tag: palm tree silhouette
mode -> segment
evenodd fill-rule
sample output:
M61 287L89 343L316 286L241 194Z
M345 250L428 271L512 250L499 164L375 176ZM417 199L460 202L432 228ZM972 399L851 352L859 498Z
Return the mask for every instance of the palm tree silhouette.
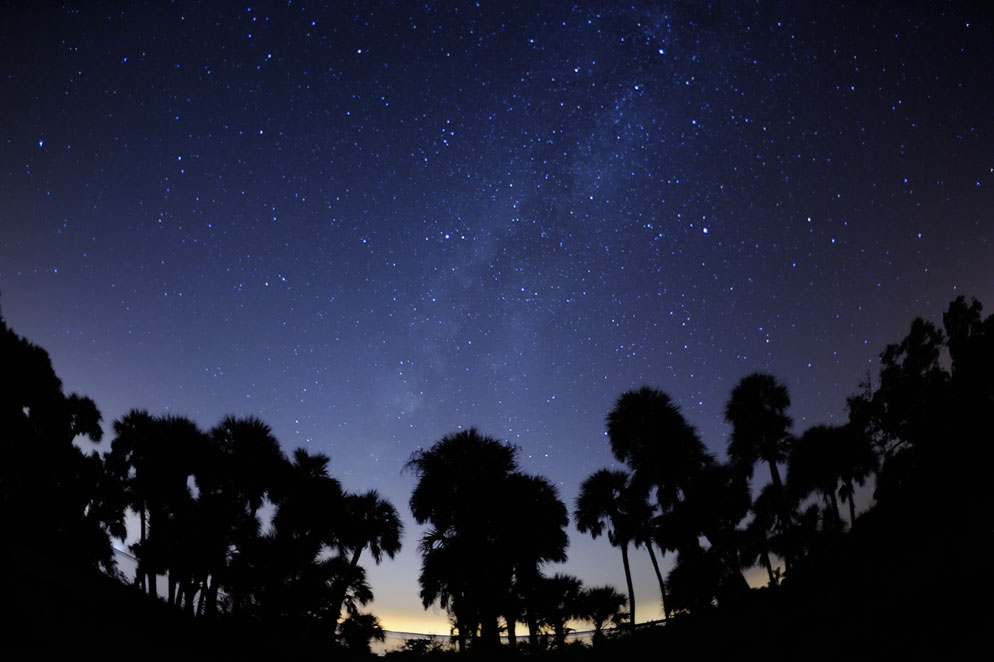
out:
M817 492L822 496L834 517L837 525L841 525L842 520L838 502L837 492L840 479L840 453L847 431L841 426L816 425L805 431L791 446L788 458L788 487L797 499L802 500L813 492ZM772 498L776 498L775 493L771 493Z
M503 610L510 648L516 648L515 623L521 619L523 611L533 613L527 606L535 594L535 587L541 576L541 568L545 563L566 561L568 511L555 486L543 477L512 472L508 477L506 490L503 496L503 516L509 529L514 531L514 542L506 552L513 578L506 595L506 601ZM528 619L529 632L533 647L538 633L536 620Z
M201 534L202 547L205 551L201 581L202 595L206 595L206 614L213 614L216 610L218 590L223 585L229 593L232 615L238 615L245 595L249 590L246 572L249 562L244 556L259 535L261 524L257 514L265 499L279 489L279 480L289 469L289 462L267 424L255 417L239 418L228 416L210 430L210 447L203 457L196 475Z
M741 574L734 544L732 511L724 512L721 507L726 503L711 496L714 488L721 494L732 485L704 446L693 427L686 422L676 405L667 394L644 385L639 389L622 394L607 418L607 430L613 453L618 460L626 462L634 468L633 485L636 489L654 489L658 511L653 538L665 549L681 549L684 545L696 544L698 535L705 535L731 575L737 574L740 589L746 583ZM733 490L728 493L737 496L731 503L741 510L741 490ZM659 535L661 531L669 531L666 535Z
M778 510L772 484L767 484L762 489L753 502L752 507L753 517L743 531L741 548L744 561L750 566L757 562L763 566L767 572L770 586L777 586L779 578L773 567L770 554L776 552L783 536L777 531L778 518L776 514Z
M575 521L578 531L582 533L589 532L594 540L606 530L610 545L618 547L621 551L629 599L629 625L633 632L635 625L635 599L628 552L628 545L633 542L637 525L633 517L626 509L630 501L625 494L629 491L629 478L624 471L601 469L585 479L581 485L575 508Z
M732 392L725 409L725 418L733 427L728 446L728 455L733 468L748 478L752 477L755 463L762 461L768 464L775 497L779 501L778 514L784 531L791 527L791 518L778 465L786 460L791 440L789 429L793 422L787 411L790 405L790 400L786 386L768 373L753 373L741 379ZM792 553L788 551L785 562L788 575Z
M580 617L592 623L594 627L593 643L595 647L601 644L604 638L603 629L605 623L616 620L622 612L626 599L612 586L584 588L579 598L580 606Z
M446 436L431 447L415 452L406 466L419 477L409 504L418 523L431 525L421 539L422 569L420 580L422 601L426 608L437 600L454 615L461 648L466 638L479 625L481 646L494 649L499 645L498 614L509 611L507 595L517 576L526 581L531 568L545 561L561 558L565 545L565 507L558 503L554 488L544 480L522 474L518 471L515 448L471 429ZM517 508L523 498L532 500L527 517L522 517ZM544 528L552 530L529 540L525 532L538 531ZM516 619L516 615L504 613L505 618Z
M537 601L540 605L541 620L553 628L556 646L561 651L565 651L567 623L570 619L582 617L583 608L581 601L583 588L581 580L574 576L561 573L557 573L551 577L542 577L538 583L537 592Z
M396 510L390 502L382 498L377 491L372 490L360 495L349 494L344 497L344 525L338 541L339 550L343 557L350 554L348 576L352 575L358 566L361 554L367 547L378 565L385 555L393 558L400 551L403 526ZM347 582L343 582L337 589L331 612L337 621L346 592Z
M839 477L841 482L838 492L840 498L843 502L848 504L850 519L850 526L854 525L856 520L856 514L854 497L856 485L863 486L871 475L879 469L879 459L868 436L859 432L853 425L846 425L837 448L838 456Z
M207 444L206 437L192 420L176 416L153 417L144 411L133 410L114 424L115 435L107 460L110 467L125 487L129 503L139 516L140 539L133 549L138 559L136 583L151 596L157 597L156 576L168 572L170 564L177 559L177 516L186 511L192 498L187 481L193 473L196 459Z
M500 530L499 495L508 476L517 470L514 448L471 429L446 436L429 449L416 452L407 465L419 478L410 500L412 513L419 524L430 523L431 527L422 539L422 600L427 608L437 597L445 604L449 595L462 641L472 625L480 624L482 645L493 648L498 645L497 611L500 599L499 587L510 582L500 571L504 564L494 543L508 532Z

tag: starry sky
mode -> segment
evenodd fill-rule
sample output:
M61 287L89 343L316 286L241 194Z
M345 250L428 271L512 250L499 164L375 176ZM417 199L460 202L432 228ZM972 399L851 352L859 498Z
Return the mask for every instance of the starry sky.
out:
M613 467L603 420L621 392L647 383L672 395L712 451L725 453L724 404L737 379L757 369L773 372L791 389L796 429L844 419L844 401L916 315L938 321L949 300L962 293L994 305L994 31L981 3L523 2L25 2L0 2L0 303L9 326L47 349L67 388L93 397L108 424L132 408L188 415L207 429L228 414L263 417L288 451L299 446L331 455L331 471L350 490L377 489L395 504L408 525L399 559L370 570L376 600L371 607L388 630L448 632L444 612L419 605L415 525L406 506L416 478L401 470L412 452L469 425L519 446L522 469L549 477L571 508L582 479L601 467ZM570 560L561 568L592 584L625 585L619 555L603 537L594 541L571 528ZM658 616L658 593L647 557L639 552L634 566L641 618Z

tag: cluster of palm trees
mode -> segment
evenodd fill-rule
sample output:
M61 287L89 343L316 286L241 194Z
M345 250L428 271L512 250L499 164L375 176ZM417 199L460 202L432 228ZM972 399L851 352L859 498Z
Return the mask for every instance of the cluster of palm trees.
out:
M516 624L526 624L531 648L546 629L563 648L569 620L591 621L600 642L605 624L623 622L634 631L636 609L628 552L643 547L652 560L665 613L710 610L714 605L739 604L750 593L743 571L763 567L770 587L797 585L825 569L825 559L852 539L851 530L865 532L851 557L888 559L912 544L938 554L958 540L966 558L989 531L994 501L986 485L994 401L994 316L982 317L980 303L957 298L943 316L943 328L916 318L908 335L881 354L879 379L848 399L848 421L841 425L817 425L794 435L787 387L766 372L747 375L732 390L724 412L732 428L725 461L710 452L668 394L646 386L620 395L606 420L610 449L622 468L598 470L583 482L572 514L577 529L620 548L629 602L612 587L585 588L575 576L545 573L549 564L565 562L569 513L553 483L520 470L516 447L467 429L414 453L406 466L418 478L409 506L422 526L420 595L426 608L436 602L449 611L460 647L497 648L502 630L517 649ZM132 411L114 423L110 452L85 454L73 441L79 436L101 441L100 413L89 398L64 393L45 350L14 334L0 318L0 356L7 372L0 385L0 522L4 535L0 559L8 569L39 562L114 567L110 537L126 538L125 512L134 512L138 525L136 587L197 619L225 616L366 647L371 636L383 635L375 618L360 609L373 598L359 559L366 553L378 562L399 552L402 527L395 508L375 492L348 494L328 471L328 456L298 449L288 458L266 424L255 418L226 418L206 432L189 419ZM875 485L871 510L857 517L856 489L873 478ZM932 522L935 544L910 535L921 518ZM675 552L674 568L664 578L659 558ZM757 464L770 476L765 485L752 485Z
M114 423L115 438L105 459L108 472L121 483L126 504L138 515L139 539L132 547L138 562L135 582L147 593L156 597L157 576L168 577L167 602L195 616L210 617L222 610L236 616L291 624L335 637L344 605L353 620L361 616L359 608L373 597L358 560L367 549L376 562L399 551L402 526L395 508L373 491L362 494L348 494L328 472L328 456L299 449L288 459L267 424L255 418L226 418L205 433L190 420L176 416L154 417L143 411L133 411ZM271 530L263 531L259 511L267 501L273 506ZM219 594L227 596L222 609Z
M378 562L399 552L402 524L394 507L375 492L348 494L328 471L329 457L298 448L288 459L267 425L259 419L227 417L207 432L187 418L132 411L114 423L110 452L86 454L72 441L83 434L93 442L101 441L100 413L90 398L64 394L46 351L13 333L4 322L0 331L0 351L7 376L0 383L0 521L6 540L0 547L5 568L42 564L95 566L116 570L110 538L126 539L125 513L132 511L137 519L138 539L131 549L137 561L135 586L196 618L211 619L223 614L281 630L366 645L370 637L383 635L375 618L360 611L373 597L360 561L364 553ZM270 525L263 529L262 509L272 515ZM167 588L159 597L160 577Z
M419 478L409 504L417 522L428 525L419 545L423 563L420 576L421 596L425 608L437 601L450 612L460 650L470 642L477 647L494 650L499 644L502 620L511 649L517 648L516 623L528 625L530 646L537 649L542 628L552 628L559 646L565 646L566 623L575 617L592 621L599 633L620 607L618 596L609 586L585 590L578 578L559 573L549 577L542 573L543 564L566 561L568 512L554 485L544 478L523 473L516 461L517 448L470 429L446 436L430 448L417 451L406 465Z
M976 512L991 513L991 494L977 490L982 481L973 466L961 460L976 453L950 451L991 436L985 412L994 411L994 315L982 319L980 303L954 299L943 319L946 333L921 319L915 320L908 336L882 353L879 387L869 385L848 401L849 420L841 425L816 425L794 436L787 387L773 376L760 372L744 377L732 391L724 412L732 428L724 463L709 452L667 394L647 387L624 393L606 419L612 453L628 470L599 470L583 482L575 511L577 528L596 537L606 530L611 544L620 548L628 585L630 625L635 624L635 602L628 557L629 548L645 547L656 570L665 611L700 609L737 599L747 586L743 571L758 564L766 570L770 587L813 568L857 521L856 488L876 477L875 501L890 512L915 510L915 517L936 510L935 486L944 483L959 503L976 504ZM654 544L662 553L677 552L676 564L666 580L660 575ZM757 464L767 467L770 481L757 490L750 484ZM976 529L976 517L960 522L960 532ZM950 510L963 514L963 507L940 508L947 522ZM848 504L848 522L842 515L839 503Z
M743 570L758 564L766 568L771 586L779 583L825 530L841 531L846 527L839 512L837 496L850 504L850 525L855 519L854 491L877 468L877 457L866 434L861 434L851 426L815 426L797 438L791 433L790 400L786 386L769 373L755 373L745 377L734 387L724 412L732 428L725 463L710 453L668 394L646 386L623 394L607 417L607 429L613 455L628 468L597 471L583 482L576 506L576 528L597 537L606 530L609 541L621 551L628 586L630 626L635 624L635 599L629 566L629 548L646 548L656 572L663 609L668 616L675 609L693 611L741 596L748 587ZM678 554L675 567L664 580L654 548ZM769 468L770 481L752 498L751 483L757 463ZM809 503L812 494L820 494L831 509ZM775 568L771 557L782 558L784 569ZM783 464L787 466L787 481L780 476Z

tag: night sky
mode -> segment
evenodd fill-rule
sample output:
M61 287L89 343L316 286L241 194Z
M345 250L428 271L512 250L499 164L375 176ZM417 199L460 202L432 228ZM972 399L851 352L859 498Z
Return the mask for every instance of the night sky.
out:
M47 349L65 386L95 399L105 427L132 408L187 415L207 429L228 414L261 416L288 451L298 446L331 455L331 471L350 490L379 489L406 518L405 548L397 560L371 570L376 612L386 629L449 632L444 612L419 605L417 527L406 506L416 478L402 469L412 452L469 425L519 446L522 468L554 480L570 510L582 479L612 462L603 419L621 392L647 383L672 395L710 448L723 456L728 431L722 408L738 378L761 369L788 383L796 429L845 419L844 402L918 314L934 321L959 293L994 306L994 35L982 3L698 3L384 3L36 2L6 1L0 11L0 305L10 327ZM594 541L571 528L570 560L560 568L590 583L625 587L620 554L603 538ZM644 552L634 554L640 620L658 616L658 590Z

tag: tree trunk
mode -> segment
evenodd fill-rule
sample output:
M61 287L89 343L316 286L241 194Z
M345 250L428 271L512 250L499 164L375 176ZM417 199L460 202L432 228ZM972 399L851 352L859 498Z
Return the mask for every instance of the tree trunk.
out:
M850 514L850 529L854 524L856 515L855 511L854 496L854 487L851 482L847 484L849 497L848 502Z
M517 644L516 637L516 631L515 624L518 619L518 615L510 616L505 615L505 621L508 640L508 647L512 652L516 651Z
M498 649L500 644L500 639L498 623L498 616L492 608L488 606L481 614L480 627L480 644L485 648L492 651Z
M634 634L635 626L635 602L634 591L629 563L627 541L621 545L621 548L629 598L630 616L630 630Z
M565 623L558 615L554 626L556 645L560 652L565 652L565 638L566 634L565 629Z
M769 582L770 587L776 584L775 576L769 556L768 552L764 550L761 555L762 563L768 572Z
M670 616L666 606L667 604L665 585L659 567L656 556L653 549L651 540L646 542L646 545L657 579L661 593L661 603L664 615L668 618Z
M529 644L533 654L537 653L539 644L539 627L537 619L532 612L530 608L527 617L527 621L529 629Z
M333 598L333 608L331 612L335 616L336 627L341 619L341 610L348 588L348 581L344 579L338 581L339 586L336 589ZM355 550L350 561L350 570L354 571L358 565L360 556L365 546L366 545L362 545ZM333 633L331 638L335 639L335 633Z
M785 493L782 482L776 462L771 459L768 462L771 475L771 481L777 495L778 515L781 521L781 527L788 541L793 541L789 531L792 527L791 520L786 506ZM789 542L784 551L784 557L785 575L789 576L791 571L792 559L794 552L792 548L792 542Z
M144 569L144 565L141 558L141 552L139 552L137 562L135 582L145 594L149 593L147 574ZM143 502L139 509L140 530L139 551L143 548L146 541L146 510Z
M841 515L839 507L838 501L833 488L833 490L830 490L829 495L830 502L832 506L835 518L836 523L841 529L842 521Z

